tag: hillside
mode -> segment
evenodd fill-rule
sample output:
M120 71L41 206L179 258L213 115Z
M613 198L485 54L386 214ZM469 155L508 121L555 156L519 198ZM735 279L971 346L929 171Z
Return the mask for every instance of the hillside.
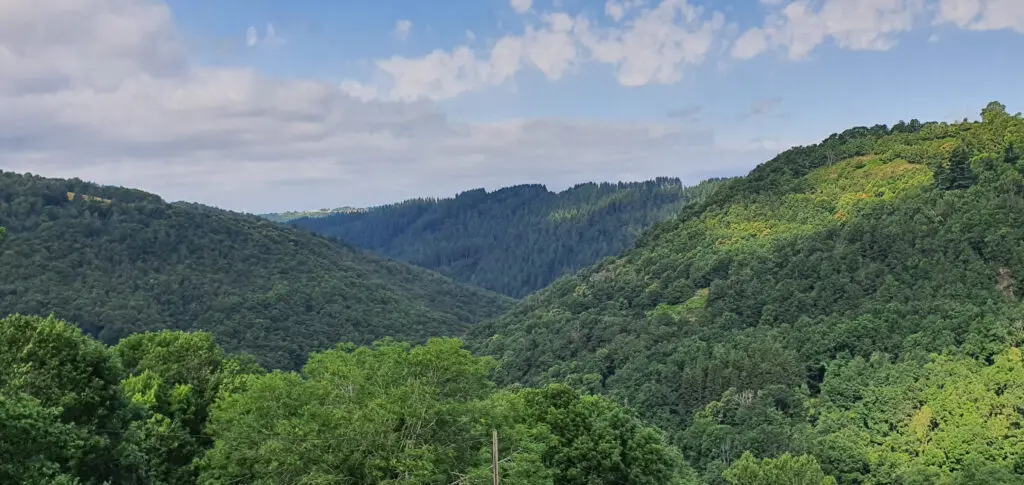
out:
M289 211L277 213L273 213L259 214L259 216L274 222L285 223L298 219L325 217L330 215L365 211L366 209L347 207L342 208L309 210L305 211Z
M547 285L558 277L622 252L632 246L638 233L658 221L672 216L686 204L704 199L722 180L710 180L693 187L684 187L678 179L660 178L652 181L633 183L582 184L558 193L551 192L541 185L522 185L489 192L479 189L462 193L451 199L417 199L358 212L338 213L325 216L294 219L291 223L321 234L338 237L360 247L400 260L437 271L456 280L519 298Z
M476 349L500 358L499 381L539 385L559 380L624 402L667 430L707 483L725 483L722 472L747 451L758 457L811 454L839 484L1024 483L1024 369L1020 347L1024 342L1024 313L1017 281L1024 275L1024 119L994 102L982 111L982 121L949 124L912 122L850 129L812 146L794 148L757 167L748 176L729 181L704 202L686 208L680 217L658 224L639 238L636 248L563 279L523 301L507 315L471 330Z
M266 365L293 368L301 366L310 351L322 349L341 341L364 343L386 336L419 341L430 336L462 334L472 323L497 314L507 307L509 299L460 284L422 269L372 256L345 244L250 216L193 204L167 204L157 196L136 190L100 186L84 182L0 172L0 227L6 227L7 239L0 248L0 314L50 314L74 322L108 344L132 333L160 329L202 329L211 331L228 350L254 352Z

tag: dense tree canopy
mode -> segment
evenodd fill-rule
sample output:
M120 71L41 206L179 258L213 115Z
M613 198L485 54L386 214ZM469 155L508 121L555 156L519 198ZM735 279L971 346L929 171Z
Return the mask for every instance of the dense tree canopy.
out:
M1024 272L1024 165L1019 154L1024 143L1024 120L995 102L984 109L982 122L908 124L853 128L813 146L795 148L754 169L750 175L727 182L704 202L687 207L679 218L660 223L640 237L635 249L557 282L497 320L471 330L474 348L499 358L498 381L538 386L559 381L624 402L664 428L709 483L762 483L738 478L757 472L722 474L750 451L752 460L810 455L841 484L898 484L924 475L959 484L971 473L1024 481L1024 447L1014 433L1019 413L1007 411L1024 403L1014 390L1024 332L1019 278ZM850 388L865 380L877 387ZM769 466L750 461L743 469Z
M0 376L0 484L144 484L167 485L206 484L486 484L491 483L491 436L499 433L502 482L512 485L689 484L694 475L662 432L644 424L625 408L605 398L583 395L563 384L534 389L498 390L488 377L494 360L472 356L457 339L433 339L421 346L387 340L362 348L349 343L313 356L301 372L265 372L248 357L225 354L208 333L162 332L132 335L112 349L83 334L78 328L53 318L14 316L0 320L0 364L13 372Z
M490 484L492 429L499 432L502 482L511 485L592 485L629 483L639 485L685 484L693 476L678 451L669 445L661 431L645 425L625 408L605 398L582 395L569 387L555 384L541 389L497 390L488 377L494 361L472 356L457 339L434 339L420 347L386 340L365 348L346 345L313 356L301 374L278 372L246 380L243 391L231 394L213 406L209 431L216 443L201 462L200 484L261 483L447 484Z
M510 300L492 293L465 286L419 268L371 256L345 244L249 216L192 204L167 204L154 195L134 190L94 185L77 180L60 180L0 171L0 225L7 228L7 239L0 249L0 316L15 313L56 316L71 321L109 345L132 333L159 329L210 330L229 351L251 351L265 364L276 367L300 368L310 351L328 348L341 341L364 343L387 336L423 340L431 336L460 334L474 322L498 314Z
M289 222L318 233L338 237L357 246L437 271L454 279L516 297L522 297L549 284L558 277L622 252L632 246L638 233L678 212L685 205L702 200L715 190L722 180L712 179L693 187L684 187L678 179L660 178L649 182L625 183L582 184L558 193L549 192L543 185L524 185L506 188L489 193L483 189L468 191L449 199L417 199L362 211L340 209L335 212L316 212ZM280 221L281 214L266 215Z
M123 433L122 426L126 410L119 389L120 369L105 346L83 335L80 330L55 319L14 315L0 321L0 423L0 447L5 458L0 466L0 483L73 483L73 478L84 484L100 484L107 480L124 477L118 464L120 457L118 446Z

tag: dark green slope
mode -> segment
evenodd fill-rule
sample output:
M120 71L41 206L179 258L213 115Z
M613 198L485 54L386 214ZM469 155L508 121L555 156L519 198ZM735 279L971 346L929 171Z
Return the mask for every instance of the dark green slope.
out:
M293 367L301 365L310 351L325 348L341 341L366 342L386 336L419 340L429 336L461 334L473 323L507 309L510 299L482 290L471 288L422 269L368 255L348 245L250 216L192 204L167 204L154 195L135 190L101 186L82 182L0 172L0 226L7 228L7 239L0 248L0 314L50 314L72 321L109 344L131 333L157 329L202 329L212 331L228 350L255 352L267 365Z
M560 193L549 192L543 185L525 185L506 188L489 193L482 189L465 192L451 199L418 199L372 209L294 219L289 222L321 234L339 237L355 245L400 260L438 271L457 280L519 298L545 286L558 277L619 253L632 246L638 233L660 220L670 217L687 204L704 199L722 180L708 180L694 187L684 187L678 179L661 178L647 182L629 183L581 184Z
M1024 476L1023 392L1007 393L1024 374L1019 346L1024 344L1024 310L1019 282L1024 273L1024 121L994 102L983 111L984 122L910 124L853 128L813 146L795 148L756 168L748 176L728 182L704 202L687 208L679 218L656 225L639 238L636 248L557 282L525 300L503 317L470 330L476 350L500 357L499 380L535 385L560 380L619 399L667 429L710 483L724 483L719 473L748 449L758 456L812 453L841 484L972 483L967 474L1012 474L983 483L1022 483Z

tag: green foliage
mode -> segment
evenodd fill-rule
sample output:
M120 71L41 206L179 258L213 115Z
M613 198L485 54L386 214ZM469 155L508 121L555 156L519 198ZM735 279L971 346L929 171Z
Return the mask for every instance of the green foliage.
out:
M1024 418L1019 411L1024 408L1024 366L1019 348L1013 347L993 357L991 363L959 355L932 356L924 366L914 362L895 363L878 357L869 361L858 359L833 364L822 386L822 400L817 411L817 429L822 449L836 448L834 444L843 443L841 452L822 454L824 465L836 476L852 482L870 477L878 484L900 484L899 478L927 473L940 483L959 483L976 474L1022 478L1013 471L1024 463ZM1000 483L994 477L992 482L965 482L970 483ZM875 447L887 451L878 454Z
M422 347L385 341L361 349L347 344L314 356L301 374L276 372L253 380L245 391L229 395L214 406L210 429L217 442L203 460L200 483L213 485L230 483L481 484L490 483L491 429L500 432L502 481L511 485L544 484L680 484L685 470L680 454L667 444L661 432L645 426L623 408L604 398L583 396L561 385L535 390L496 392L488 377L493 361L472 356L457 339L433 339Z
M0 378L0 394L4 432L0 437L0 447L16 449L0 474L24 473L23 480L53 480L70 484L73 477L85 484L100 484L110 480L124 479L134 474L133 463L119 448L126 412L118 386L121 370L106 347L85 335L79 330L56 319L14 315L0 320Z
M723 182L714 178L692 187L683 187L678 179L660 178L649 182L629 183L581 184L560 193L551 193L542 185L524 185L506 188L489 193L481 189L465 192L451 199L418 199L362 211L349 211L321 216L293 219L288 222L322 234L338 237L360 247L437 271L454 279L519 298L543 287L559 277L630 248L639 232L676 213L685 205L703 200Z
M201 483L214 484L239 481L265 483L450 483L460 465L472 461L488 436L472 435L472 421L465 416L472 400L484 398L492 387L487 379L488 361L472 357L454 340L431 340L427 346L411 348L407 345L386 342L363 348L345 346L313 356L301 375L291 373L273 373L251 382L247 391L230 395L215 407L210 427L217 444L204 461Z
M696 467L704 471L704 479L710 483L722 483L721 472L743 455L752 452L758 456L781 456L788 452L805 453L812 451L812 426L805 421L807 414L805 393L788 389L783 386L773 386L757 391L750 390L738 391L734 388L727 390L720 399L711 403L695 414L692 425L682 434L679 441L684 453Z
M0 316L12 313L43 315L52 313L78 325L108 345L134 333L165 329L210 331L229 352L248 351L259 357L263 365L299 369L310 351L328 348L339 341L366 343L387 336L419 341L435 335L459 335L473 323L501 312L511 300L491 293L463 286L431 272L364 254L353 247L255 217L192 204L167 204L152 194L82 182L0 172L0 225L7 228L7 239L0 249Z
M810 455L840 484L897 484L919 475L941 480L967 480L966 473L1024 475L1024 460L1017 464L1019 445L1004 399L1016 399L994 382L963 403L972 412L954 411L938 389L972 389L941 384L959 379L951 369L938 374L931 355L980 366L1024 342L1024 315L1018 281L1024 267L1024 167L1016 154L1024 135L1024 119L995 104L986 108L981 122L909 124L853 128L812 146L795 148L754 169L748 176L728 181L703 202L686 207L678 218L656 224L638 239L636 248L558 281L498 318L470 330L471 348L498 358L497 382L541 386L558 381L615 399L666 430L706 482L722 484L722 473L749 451L757 459ZM884 395L842 389L857 380L841 371L862 361L897 366L869 379ZM934 373L935 398L917 392L923 373ZM946 421L950 435L930 430L940 414L968 419ZM994 380L973 374L974 384ZM848 394L853 404L833 404ZM928 439L932 448L914 441Z
M728 483L734 485L833 485L837 483L835 479L824 474L813 456L805 455L795 457L787 453L776 459L757 460L751 453L747 452L723 474Z
M69 471L69 463L80 453L79 446L74 439L78 431L75 427L61 422L61 409L44 407L38 400L24 393L12 392L5 389L0 392L0 456L4 457L0 464L0 483L9 484L44 485L71 485L81 483Z
M237 388L237 381L263 372L244 356L226 356L207 333L164 332L131 336L112 350L63 320L16 315L0 320L0 368L8 369L0 375L0 455L6 457L0 465L0 483L127 484L183 485L196 483L197 474L191 464L213 444L205 431L210 406L225 389Z
M655 428L646 426L628 411L612 401L598 396L584 396L564 385L554 384L541 389L522 391L527 421L544 425L556 439L541 456L544 464L555 470L553 483L568 485L585 485L603 483L625 483L644 485L682 483L687 471L682 465L682 455L666 444L663 433Z
M58 319L15 316L0 321L0 360L10 370L0 387L0 483L80 485L101 483L170 485L246 483L389 484L490 484L491 430L499 432L502 481L510 485L567 484L695 484L693 473L660 431L645 424L627 410L607 398L583 395L561 384L535 390L497 390L489 378L495 361L471 355L457 339L433 339L421 347L386 339L366 348L347 343L313 356L301 372L264 372L248 357L227 356L208 333L161 332L133 335L110 349Z
M134 446L145 459L145 466L149 479L155 483L170 485L195 484L198 474L192 464L213 444L205 432L210 408L223 389L248 375L259 375L263 373L260 367L241 365L245 357L227 357L208 332L190 333L165 331L155 333L138 334L125 338L113 350L128 373L122 383L123 396L135 407L135 419L130 425L126 442Z

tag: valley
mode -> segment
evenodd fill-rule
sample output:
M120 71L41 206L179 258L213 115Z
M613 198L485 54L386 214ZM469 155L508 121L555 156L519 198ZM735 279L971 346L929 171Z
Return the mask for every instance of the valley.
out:
M337 237L361 248L438 272L458 281L520 299L559 278L629 248L638 235L656 222L672 217L684 206L704 200L723 183L724 179L709 179L691 187L684 187L679 179L660 178L646 182L583 184L555 193L540 185L521 185L488 192L483 189L468 191L447 199L414 199L392 205L289 219L288 223L323 235Z
M1024 272L1024 117L993 101L973 120L851 127L816 144L789 148L739 178L713 179L687 188L677 179L615 184L582 184L556 194L539 185L464 192L451 199L421 199L355 212L337 212L277 221L192 203L171 203L141 190L0 171L0 456L0 484L486 484L492 481L492 445L504 484L843 485L1012 485L1024 481L1024 314L1018 282Z

